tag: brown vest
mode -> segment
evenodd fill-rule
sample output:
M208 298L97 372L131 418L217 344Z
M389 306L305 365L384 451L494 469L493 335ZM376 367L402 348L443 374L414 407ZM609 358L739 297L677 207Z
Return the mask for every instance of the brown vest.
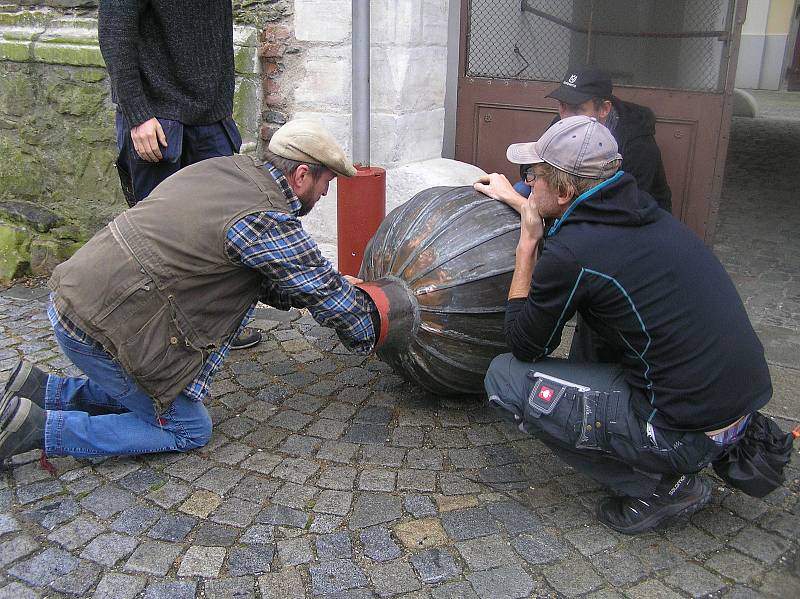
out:
M99 342L155 401L162 412L198 374L210 352L219 347L234 332L257 297L262 279L261 273L230 261L225 251L226 234L232 225L246 215L266 211L290 213L286 197L268 172L249 156L236 155L209 159L183 169L160 184L146 200L119 215L67 261L57 266L50 280L58 312Z

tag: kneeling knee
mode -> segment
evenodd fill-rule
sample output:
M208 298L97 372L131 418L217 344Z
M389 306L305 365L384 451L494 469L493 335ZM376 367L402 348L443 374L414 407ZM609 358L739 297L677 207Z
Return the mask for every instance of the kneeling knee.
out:
M204 411L203 415L199 417L192 424L190 429L185 430L185 433L179 441L178 448L181 451L188 451L202 447L208 444L211 438L212 432L212 422L209 414Z

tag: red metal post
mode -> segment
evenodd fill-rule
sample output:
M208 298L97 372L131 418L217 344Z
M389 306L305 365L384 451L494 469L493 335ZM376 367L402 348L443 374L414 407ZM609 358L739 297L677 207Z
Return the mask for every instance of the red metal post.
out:
M364 250L385 216L386 180L385 169L378 167L365 167L356 165L357 173L355 177L337 177L337 244L338 268L341 273L354 276L358 274L364 255Z

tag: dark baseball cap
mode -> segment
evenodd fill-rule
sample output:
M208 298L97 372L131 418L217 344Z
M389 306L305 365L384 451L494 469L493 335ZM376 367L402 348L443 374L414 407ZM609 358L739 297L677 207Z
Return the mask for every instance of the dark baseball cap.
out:
M613 90L611 79L606 73L593 66L587 66L574 67L567 71L561 85L545 97L553 98L566 104L575 105L581 104L594 97L603 98L610 98Z

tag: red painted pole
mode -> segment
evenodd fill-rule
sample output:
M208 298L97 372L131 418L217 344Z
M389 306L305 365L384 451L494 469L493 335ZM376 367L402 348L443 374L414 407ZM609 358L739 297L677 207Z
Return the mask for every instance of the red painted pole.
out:
M337 177L337 245L338 269L341 273L354 276L358 274L364 255L365 248L385 216L386 176L385 169L378 167L364 167L356 164L357 174L353 177Z

